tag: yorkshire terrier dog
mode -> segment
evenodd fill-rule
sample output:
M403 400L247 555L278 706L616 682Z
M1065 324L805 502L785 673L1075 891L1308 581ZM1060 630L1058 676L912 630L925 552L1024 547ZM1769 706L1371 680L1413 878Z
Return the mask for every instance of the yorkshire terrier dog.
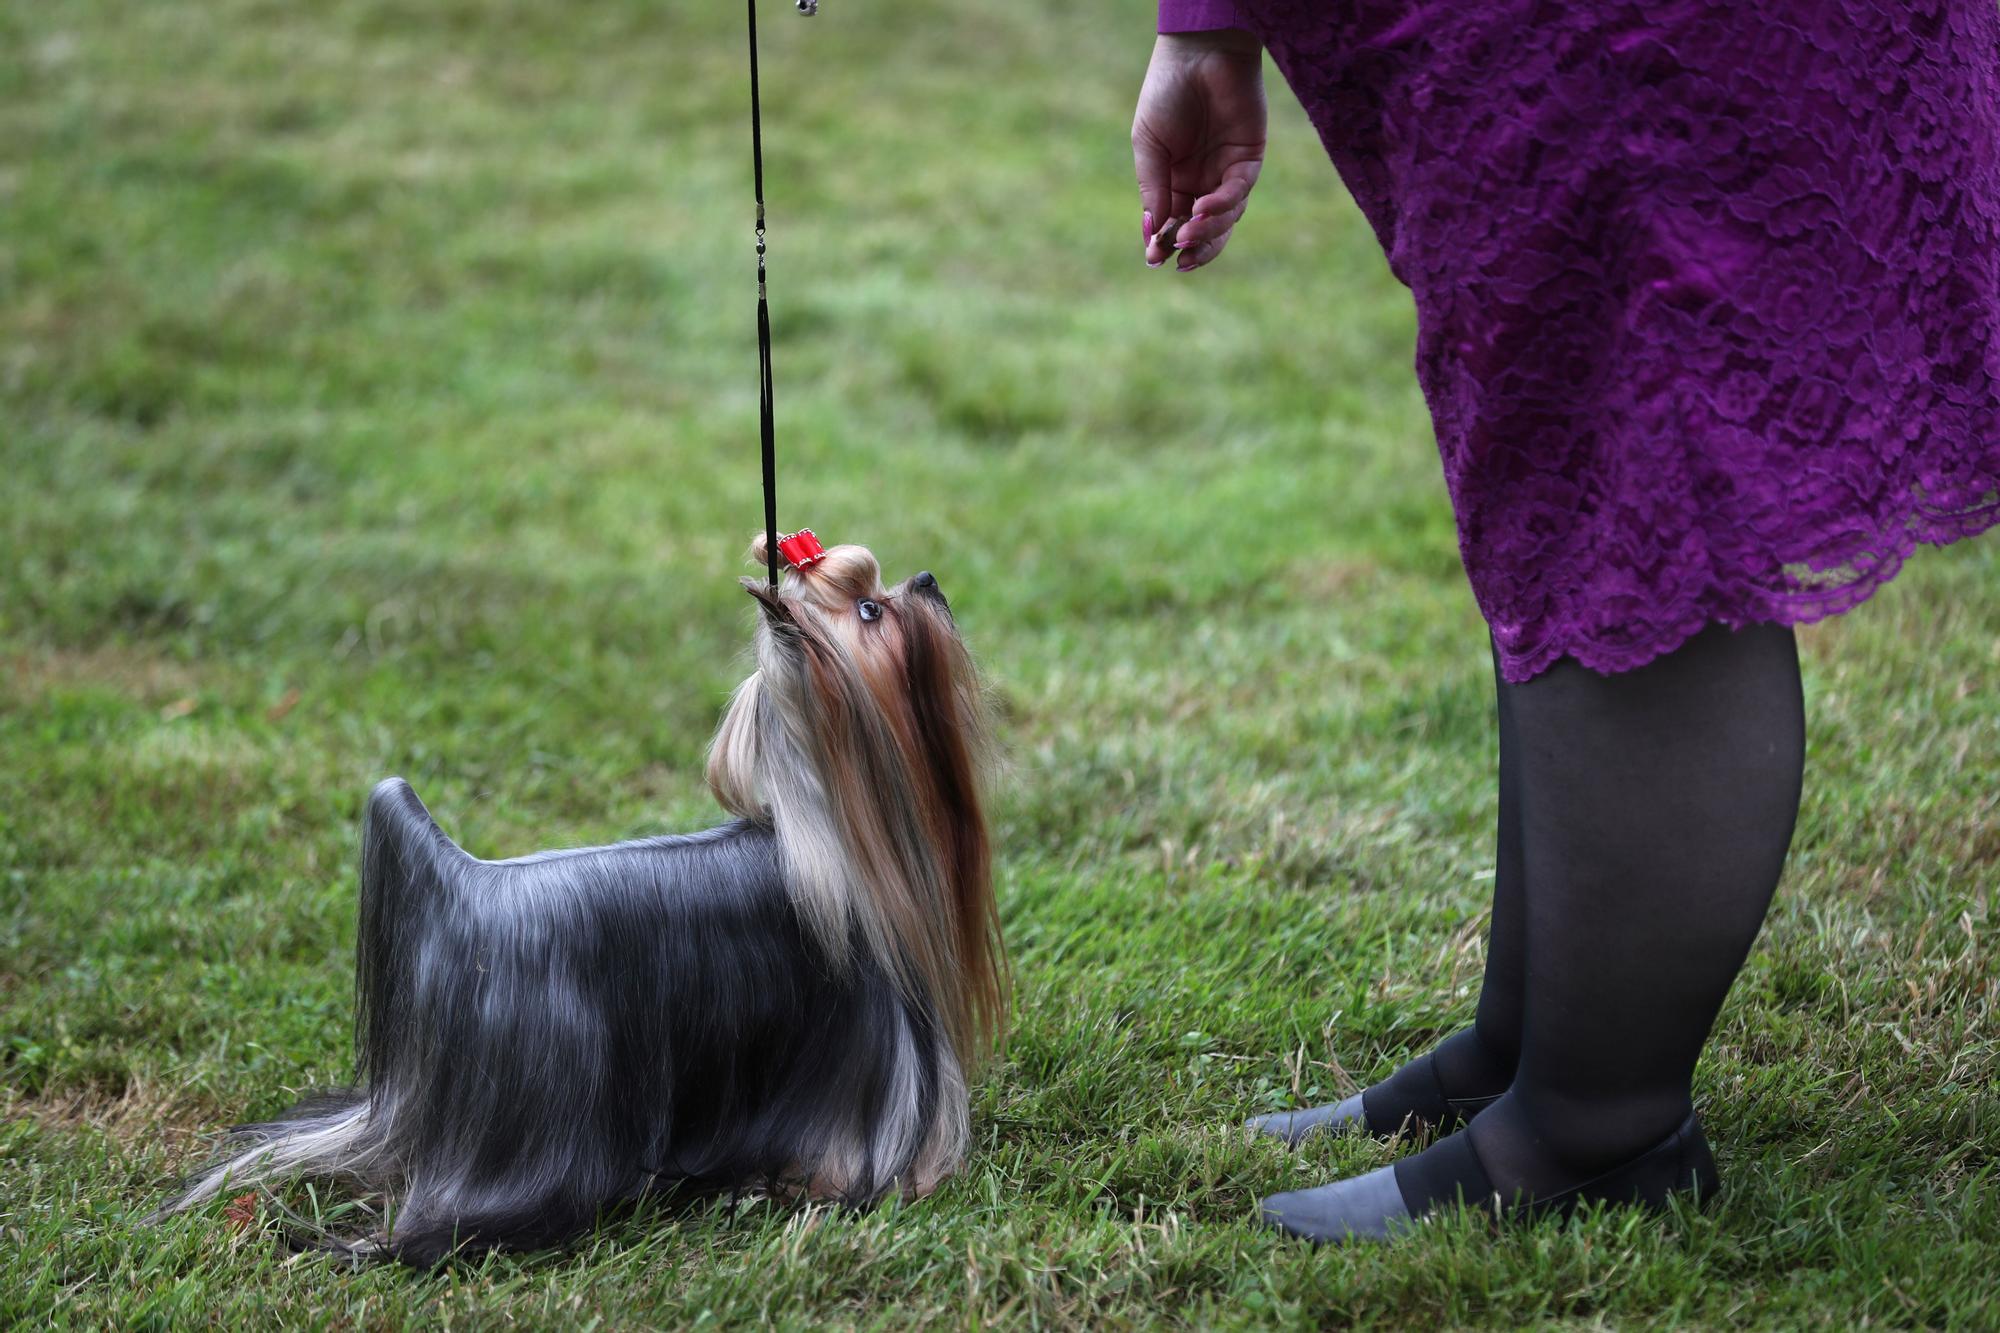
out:
M664 1189L760 1190L867 1206L891 1191L923 1196L961 1163L968 1141L967 1073L994 1043L1005 1018L1006 981L979 784L984 736L980 690L944 595L928 571L886 588L874 555L854 544L822 551L808 529L781 542L789 567L779 591L744 578L760 609L755 672L735 691L709 751L706 780L733 820L704 831L485 862L466 853L439 828L408 783L391 777L371 793L362 840L356 994L357 1089L315 1096L273 1122L238 1128L233 1148L163 1211L182 1209L225 1191L298 1176L338 1179L381 1202L385 1221L372 1233L336 1246L425 1265L466 1249L552 1246L591 1226L606 1208Z

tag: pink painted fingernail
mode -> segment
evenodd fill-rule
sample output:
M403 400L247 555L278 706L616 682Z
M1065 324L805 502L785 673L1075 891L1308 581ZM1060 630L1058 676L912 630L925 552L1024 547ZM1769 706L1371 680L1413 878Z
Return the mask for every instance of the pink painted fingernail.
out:
M1142 244L1149 244L1153 234L1152 217L1150 210L1145 210L1142 215Z
M1180 249L1194 243L1193 239L1186 237L1185 233L1192 227L1204 219L1204 215L1196 213L1181 228L1175 243L1175 248Z

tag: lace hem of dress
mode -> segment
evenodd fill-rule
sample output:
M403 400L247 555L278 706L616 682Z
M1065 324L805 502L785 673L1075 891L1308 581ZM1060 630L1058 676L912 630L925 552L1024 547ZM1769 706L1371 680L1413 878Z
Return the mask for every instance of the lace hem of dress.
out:
M1920 504L1898 525L1884 527L1866 557L1850 557L1839 569L1817 570L1803 564L1785 570L1798 589L1733 595L1710 589L1713 605L1697 608L1677 620L1652 625L1640 635L1596 635L1575 626L1552 629L1524 647L1496 628L1502 677L1510 683L1527 682L1567 656L1601 675L1634 670L1674 651L1714 622L1737 630L1755 622L1793 626L1813 623L1853 610L1894 579L1919 546L1943 546L1976 536L2000 524L2000 491L1988 491L1970 505L1935 508Z

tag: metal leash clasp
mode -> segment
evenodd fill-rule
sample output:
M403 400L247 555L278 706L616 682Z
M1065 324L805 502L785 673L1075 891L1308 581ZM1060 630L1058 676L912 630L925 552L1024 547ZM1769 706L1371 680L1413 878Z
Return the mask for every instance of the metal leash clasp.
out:
M818 14L818 0L796 0L796 7L799 13L809 17Z

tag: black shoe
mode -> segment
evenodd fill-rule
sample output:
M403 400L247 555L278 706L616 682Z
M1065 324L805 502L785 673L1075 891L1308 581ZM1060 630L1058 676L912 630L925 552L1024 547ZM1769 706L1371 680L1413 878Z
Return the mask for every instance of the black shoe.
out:
M1530 1199L1517 1209L1530 1217L1552 1215L1567 1216L1579 1206L1590 1203L1640 1207L1650 1211L1664 1211L1672 1197L1686 1194L1701 1203L1720 1193L1720 1177L1711 1149L1696 1115L1691 1113L1675 1131L1653 1148L1629 1161L1567 1190Z
M1296 1146L1311 1133L1358 1131L1384 1140L1405 1132L1448 1132L1458 1129L1503 1094L1504 1088L1486 1096L1448 1097L1435 1069L1435 1048L1400 1068L1388 1078L1338 1103L1252 1118L1246 1126L1254 1132L1282 1139L1288 1146ZM1466 1032L1445 1039L1449 1041L1468 1039Z
M1255 1133L1280 1139L1288 1146L1296 1146L1311 1134L1322 1132L1338 1133L1353 1130L1370 1133L1360 1093L1336 1103L1255 1117L1248 1121L1246 1127Z
M1551 1214L1566 1215L1585 1203L1633 1205L1660 1212L1676 1194L1706 1200L1719 1192L1720 1183L1712 1154L1696 1117L1691 1114L1678 1129L1654 1147L1627 1162L1558 1193L1502 1204L1466 1134L1460 1131L1425 1151L1381 1169L1314 1189L1273 1195L1260 1202L1259 1222L1315 1243L1339 1243L1359 1239L1388 1239L1415 1226L1423 1216L1453 1201L1489 1210L1501 1220L1526 1220Z

